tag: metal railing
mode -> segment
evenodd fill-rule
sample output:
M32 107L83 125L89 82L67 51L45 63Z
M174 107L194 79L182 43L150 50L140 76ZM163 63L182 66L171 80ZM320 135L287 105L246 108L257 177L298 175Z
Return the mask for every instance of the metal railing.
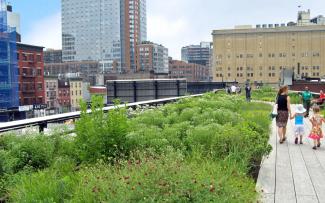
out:
M8 122L4 123L0 123L0 132L9 132L7 131L22 129L27 127L38 126L40 132L43 132L46 127L47 129L47 124L52 123L58 123L73 119L78 119L81 115L81 111L76 111L78 112L74 112L54 115L36 118L21 120ZM198 94L196 95L186 96L169 98L163 99L154 100L139 102L132 103L119 105L118 107L122 107L135 108L138 106L149 105L153 105L164 104L174 102L181 99L189 98L198 97L202 96L202 94ZM107 112L117 107L111 106L103 108L103 112ZM91 113L91 110L88 110L88 113Z

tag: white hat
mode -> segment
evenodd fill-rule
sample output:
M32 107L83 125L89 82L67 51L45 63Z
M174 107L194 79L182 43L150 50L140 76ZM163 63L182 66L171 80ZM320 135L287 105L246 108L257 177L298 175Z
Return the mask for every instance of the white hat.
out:
M295 109L296 113L297 113L301 114L306 112L306 109L302 106L304 105L300 104L296 106L296 111Z

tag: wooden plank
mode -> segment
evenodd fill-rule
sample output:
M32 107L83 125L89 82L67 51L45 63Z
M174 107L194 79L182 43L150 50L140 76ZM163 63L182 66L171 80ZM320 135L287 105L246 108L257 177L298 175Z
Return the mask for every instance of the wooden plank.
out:
M291 162L289 154L288 147L286 143L285 143L281 145L278 145L277 149L276 170L276 181L275 202L280 202L296 202L296 197L293 179L293 176L291 168Z
M317 158L316 153L316 152L312 150L310 145L300 146L303 156L313 184L318 200L325 200L325 173L324 169Z
M299 195L305 196L306 195L314 196L316 197L315 191L313 187L311 179L309 174L303 157L300 149L300 145L295 145L294 142L294 129L293 122L289 122L288 127L288 134L289 132L291 138L287 144L289 152L291 162L291 166L293 177L295 189L296 194Z
M317 196L307 196L297 195L297 203L315 203L319 202L317 198L315 197Z
M287 141L283 144L278 144L277 147L276 169L276 183L275 198L275 202L282 202L293 202L295 203L297 201L294 183L290 157L288 144L292 141L292 126L288 124L287 129Z
M271 134L270 136L269 143L272 147L273 149L269 156L265 157L264 158L262 162L256 186L257 191L262 193L262 195L267 194L265 195L272 194L273 194L273 202L274 202L275 182L275 171L276 151L276 135L277 137L275 126L275 121L273 121L272 124Z

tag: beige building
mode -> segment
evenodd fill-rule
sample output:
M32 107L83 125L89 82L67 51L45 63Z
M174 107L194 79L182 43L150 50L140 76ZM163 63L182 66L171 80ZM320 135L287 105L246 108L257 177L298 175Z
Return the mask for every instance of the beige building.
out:
M274 84L278 84L281 77L281 72L285 69L294 71L295 77L299 78L310 77L318 78L325 77L325 26L313 24L300 26L296 24L289 26L275 24L277 25L259 26L255 28L244 26L236 29L220 30L214 30L212 34L214 51L213 56L213 77L214 81L236 81L240 83L251 82Z
M80 103L83 98L83 80L80 78L71 78L69 79L70 89L70 102L72 110L72 111L81 109L80 108Z

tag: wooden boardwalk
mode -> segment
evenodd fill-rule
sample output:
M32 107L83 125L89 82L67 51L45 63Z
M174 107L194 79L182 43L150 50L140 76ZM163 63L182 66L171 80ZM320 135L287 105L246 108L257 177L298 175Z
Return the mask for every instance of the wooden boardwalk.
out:
M274 120L272 124L272 134L269 142L272 146L273 150L269 156L263 159L262 164L257 183L257 190L261 192L261 198L262 202L271 203L306 203L325 203L325 144L324 140L321 147L316 150L312 150L313 143L307 136L310 131L311 126L309 120L305 120L305 135L303 140L304 144L302 145L294 145L294 121L289 120L287 128L287 141L281 145L278 141L278 134ZM325 129L323 126L323 130L325 133Z

